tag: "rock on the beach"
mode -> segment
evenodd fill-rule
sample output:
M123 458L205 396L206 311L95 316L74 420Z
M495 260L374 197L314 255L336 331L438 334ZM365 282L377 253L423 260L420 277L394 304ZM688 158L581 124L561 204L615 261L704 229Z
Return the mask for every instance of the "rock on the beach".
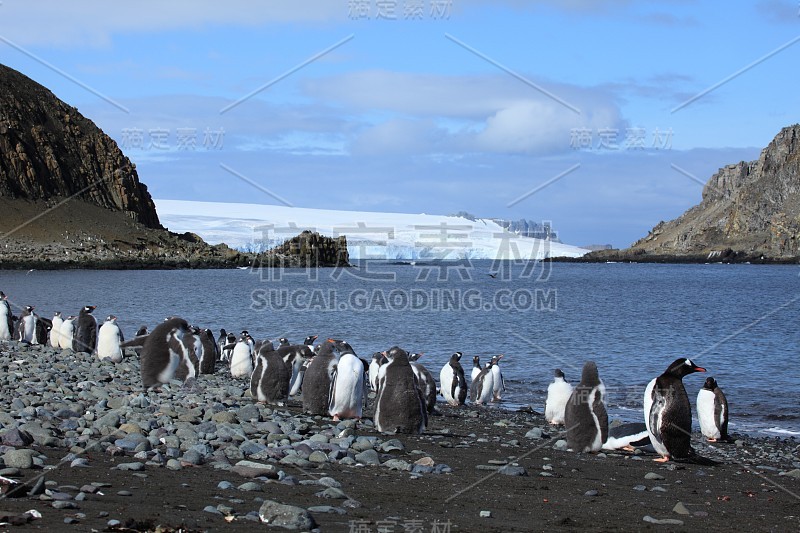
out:
M493 516L492 515L491 511L486 510L482 510L481 512L480 510L479 516L482 518L490 518Z
M657 519L647 515L643 517L643 521L654 524L659 525L674 525L681 526L685 523L683 521L676 519Z
M523 467L519 466L510 465L506 465L501 467L498 472L505 475L514 476L527 476L527 471Z
M646 481L647 480L665 480L664 476L661 475L656 473L650 472L648 472L645 476Z
M525 438L532 439L542 439L544 434L542 429L540 428L533 428L525 434Z
M791 477L796 479L800 479L800 469L793 469L793 470L786 472L782 472L778 475Z
M17 447L27 446L34 442L33 437L26 431L17 428L13 428L0 435L0 441L3 445Z
M34 466L33 456L36 455L36 451L29 449L20 449L16 450L10 450L5 453L3 457L4 464L7 468L30 469Z
M355 455L355 460L360 463L367 465L380 465L380 459L378 453L373 449L369 449Z
M316 524L313 518L309 512L302 508L294 506L282 504L272 500L265 500L259 510L259 517L262 522L271 526L279 527L291 530L309 530L315 528Z
M567 448L567 444L566 440L562 439L560 439L555 443L554 448L558 450L566 450Z
M690 512L682 502L677 502L675 506L673 508L673 512L674 512L681 515L690 515Z

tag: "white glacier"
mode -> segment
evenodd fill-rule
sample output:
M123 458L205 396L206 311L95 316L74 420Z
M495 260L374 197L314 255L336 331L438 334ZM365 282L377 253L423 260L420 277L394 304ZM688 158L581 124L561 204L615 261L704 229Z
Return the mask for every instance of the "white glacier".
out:
M543 259L549 257L579 257L587 253L586 249L545 240L521 236L507 231L491 220L479 219L474 221L459 217L437 215L329 210L253 204L165 200L154 200L162 224L174 233L194 232L211 244L225 243L234 248L247 251L261 251L281 243L307 229L329 236L346 235L351 259L419 260L506 259L510 260Z

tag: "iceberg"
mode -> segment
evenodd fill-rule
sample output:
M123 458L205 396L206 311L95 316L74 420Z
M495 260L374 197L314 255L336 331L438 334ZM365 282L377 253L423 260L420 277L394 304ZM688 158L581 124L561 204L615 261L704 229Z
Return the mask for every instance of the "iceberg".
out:
M581 257L590 250L549 240L527 237L508 231L490 219L469 220L460 216L332 210L253 204L191 201L156 199L155 204L162 224L174 233L194 232L211 244L224 243L241 251L260 252L273 247L305 230L315 231L327 236L346 236L351 260L381 259L398 261L487 259L494 260L540 260L552 257Z

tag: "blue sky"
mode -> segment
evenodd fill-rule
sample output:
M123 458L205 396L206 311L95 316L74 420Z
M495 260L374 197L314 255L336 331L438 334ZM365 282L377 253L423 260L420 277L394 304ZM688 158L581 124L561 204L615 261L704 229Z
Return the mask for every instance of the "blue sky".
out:
M701 200L702 183L723 165L755 158L781 128L799 121L798 65L800 61L800 5L795 1L762 0L749 3L600 0L481 1L477 0L347 0L187 2L65 2L4 0L0 4L0 61L38 81L100 125L136 164L141 178L155 198L227 201L357 210L444 214L465 210L483 217L551 221L565 243L630 245L659 221L674 218Z

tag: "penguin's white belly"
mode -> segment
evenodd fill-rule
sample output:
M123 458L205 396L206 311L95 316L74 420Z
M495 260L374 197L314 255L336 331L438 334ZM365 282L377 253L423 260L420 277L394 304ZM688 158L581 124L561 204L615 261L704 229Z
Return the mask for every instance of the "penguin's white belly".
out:
M444 397L446 402L452 405L455 405L455 400L452 395L452 387L454 376L453 370L448 363L440 370L440 394Z
M261 385L263 380L267 373L269 363L267 359L263 357L260 357L262 366L261 373L258 380L257 393L257 398L259 402L266 403L268 399L264 393L263 389Z
M368 371L369 383L372 391L377 391L377 379L379 370L381 365L380 365L374 361L371 361L369 367Z
M63 324L63 319L56 317L52 318L52 326L50 332L50 345L55 348L60 348L60 331Z
M498 402L501 398L501 393L504 392L504 385L501 371L498 365L494 365L491 370L493 382L493 399Z
M60 329L59 340L59 345L61 349L71 349L72 345L74 330L74 323L71 321L64 321Z
M565 409L573 390L573 386L562 380L549 384L545 407L545 414L546 420L552 424L564 424Z
M351 354L345 354L340 357L337 368L336 376L331 398L330 411L331 416L354 418L361 418L364 381L363 365L359 358Z
M97 352L99 359L109 359L116 363L122 361L123 355L120 345L120 332L117 326L105 324L99 328L97 347Z
M479 368L475 367L474 366L471 372L471 381L475 381L475 380L480 373L481 371Z
M485 404L490 402L493 396L493 392L494 382L492 372L485 372L483 379L483 384L476 402L477 403Z
M173 378L181 360L183 355L182 353L178 353L170 349L169 352L169 360L167 365L158 375L156 379L160 383L168 383Z
M603 398L605 397L605 388L602 382L598 386L594 387L591 391L588 398L588 405L595 427L595 434L590 449L585 451L594 452L599 451L602 447L603 443L602 432L598 416L593 407L598 394Z
M30 315L23 317L23 333L22 342L31 342L34 340L35 332L35 318Z
M249 345L245 343L237 343L233 350L231 358L231 365L230 369L232 377L248 377L253 371L253 367Z
M8 327L8 318L9 310L5 302L0 302L0 340L11 340L11 332Z
M698 395L696 404L701 433L707 438L719 439L721 436L718 426L718 422L715 418L715 393L706 389L700 389Z
M665 457L669 455L665 446L660 439L661 426L663 415L666 405L663 405L654 412L654 404L652 396L656 381L656 377L648 383L645 390L644 397L644 410L643 408L645 422L651 442L656 452ZM651 425L651 416L655 423Z

